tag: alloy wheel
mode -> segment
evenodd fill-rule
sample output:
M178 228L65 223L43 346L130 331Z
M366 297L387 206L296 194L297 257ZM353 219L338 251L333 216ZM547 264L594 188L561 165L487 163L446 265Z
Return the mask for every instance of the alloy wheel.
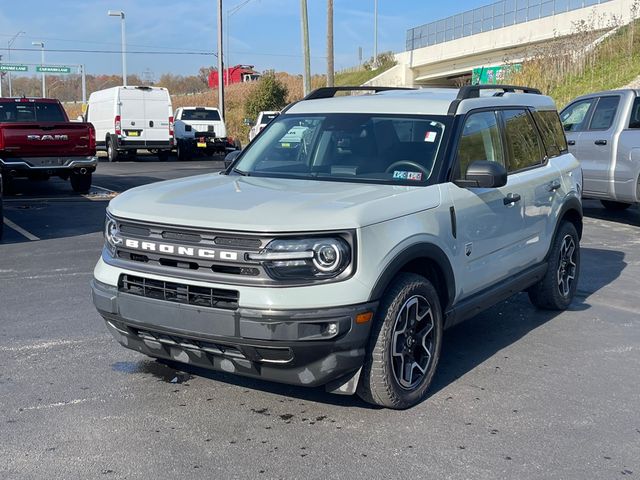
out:
M570 235L566 235L563 239L560 250L559 257L559 264L557 274L557 279L559 291L562 296L566 298L570 295L572 284L576 277L577 266L576 261L577 250L574 238Z

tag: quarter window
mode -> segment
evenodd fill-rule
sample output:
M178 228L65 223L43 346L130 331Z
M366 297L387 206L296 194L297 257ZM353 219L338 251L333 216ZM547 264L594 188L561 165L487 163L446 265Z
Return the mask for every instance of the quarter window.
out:
M472 162L482 160L495 162L505 166L503 148L499 129L496 114L495 112L479 112L469 115L465 122L457 153L459 173L458 178L465 178L467 169Z
M609 96L600 98L596 107L589 126L589 130L607 130L612 126L617 110L620 99L620 96Z
M557 156L568 150L566 140L558 115L555 111L549 110L547 111L535 111L533 114L542 136L542 139L549 157Z
M507 170L509 172L515 172L538 165L543 163L544 156L541 142L534 124L527 110L504 110L503 115L505 125L505 129L510 155Z
M579 131L583 130L583 127L589 111L595 99L587 99L575 103L564 109L560 115L564 130L568 132Z

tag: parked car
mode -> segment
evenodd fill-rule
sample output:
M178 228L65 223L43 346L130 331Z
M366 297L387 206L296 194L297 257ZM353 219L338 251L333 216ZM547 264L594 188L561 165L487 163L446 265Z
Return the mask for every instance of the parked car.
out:
M321 88L287 109L236 158L225 172L179 179L130 189L109 202L107 212L104 249L94 271L92 297L110 332L124 346L150 356L255 377L304 386L324 386L330 392L360 395L365 401L391 408L408 408L424 399L439 360L443 330L524 289L537 307L561 311L569 306L576 291L580 266L580 241L582 230L580 163L563 147L564 134L552 99L525 87L497 86L472 86L459 89L394 89L368 86L374 95L333 96L347 87ZM302 123L305 128L295 149L283 146L282 138Z
M0 98L0 172L4 178L5 193L12 189L13 179L20 177L35 180L46 180L53 176L69 179L74 192L86 193L91 186L92 174L97 166L95 130L91 124L70 121L64 109L58 100L42 98L24 98Z
M218 109L213 107L182 107L177 109L174 116L175 120L175 135L177 156L179 160L185 160L198 153L202 153L208 155L223 154L240 148L240 144L231 137L227 136L226 127Z
M249 141L251 142L257 135L261 131L274 119L279 115L279 111L261 111L258 116L255 122L252 126L249 132Z
M146 149L156 153L161 160L166 160L174 146L174 137L173 112L170 95L167 89L162 87L136 86L120 86L94 92L90 96L85 119L95 126L98 150L106 150L109 162L120 160L123 153L134 159L139 149Z
M575 98L561 113L561 118L569 145L569 149L580 162L584 177L583 197L599 199L605 208L615 210L623 210L640 201L640 99L638 90L615 90L595 93Z

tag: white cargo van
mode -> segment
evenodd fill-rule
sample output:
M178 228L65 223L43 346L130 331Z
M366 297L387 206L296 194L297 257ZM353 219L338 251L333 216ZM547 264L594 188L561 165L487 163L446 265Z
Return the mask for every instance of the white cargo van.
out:
M92 123L96 131L97 149L107 151L109 161L117 161L122 153L126 153L134 158L138 149L146 149L157 153L161 160L166 160L173 146L173 113L169 91L162 87L136 86L119 86L94 92L90 96L85 121Z

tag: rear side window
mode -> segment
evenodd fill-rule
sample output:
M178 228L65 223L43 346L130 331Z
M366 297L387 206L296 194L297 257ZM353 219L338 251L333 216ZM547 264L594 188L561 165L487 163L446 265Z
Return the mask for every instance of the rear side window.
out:
M544 159L544 155L541 142L538 133L531 117L527 110L506 110L502 112L505 125L505 130L509 151L508 172L515 172L542 164Z
M587 115L595 99L586 99L572 104L565 108L560 115L561 120L564 130L568 132L579 131L584 130L585 120L587 119Z
M457 156L459 169L458 178L465 178L468 167L472 162L480 160L495 162L505 166L502 142L497 120L496 113L487 111L475 113L468 116L464 125L461 138L459 143Z
M0 102L0 122L33 122L37 121L44 122L67 122L60 105L56 103L14 102Z
M536 111L532 113L539 128L545 148L549 157L557 156L567 151L567 145L565 135L558 115L555 111L550 110L546 111Z
M632 109L630 121L629 126L630 129L640 129L640 97L637 97L634 102Z
M620 96L609 96L607 97L601 97L598 102L593 115L589 126L589 130L607 130L612 126L617 110L620 99Z

